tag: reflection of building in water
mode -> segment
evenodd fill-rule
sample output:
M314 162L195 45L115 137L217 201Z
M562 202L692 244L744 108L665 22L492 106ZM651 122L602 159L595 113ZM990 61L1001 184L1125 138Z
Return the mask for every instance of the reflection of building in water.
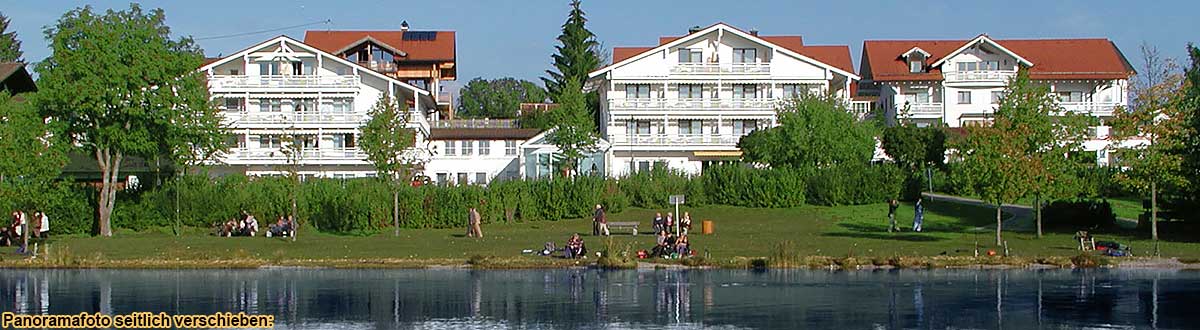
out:
M480 273L474 270L470 272L468 288L468 315L471 317L479 317L480 315L482 296L482 282Z

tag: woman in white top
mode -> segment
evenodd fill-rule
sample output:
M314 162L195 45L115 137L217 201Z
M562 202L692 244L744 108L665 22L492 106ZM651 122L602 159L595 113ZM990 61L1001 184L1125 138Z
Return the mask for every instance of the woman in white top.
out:
M48 217L45 212L38 212L41 214L40 219L40 224L39 235L43 240L48 238L50 229Z

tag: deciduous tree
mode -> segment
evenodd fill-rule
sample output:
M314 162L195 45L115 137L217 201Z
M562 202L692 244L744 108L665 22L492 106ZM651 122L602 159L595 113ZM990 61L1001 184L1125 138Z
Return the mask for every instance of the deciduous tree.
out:
M102 174L102 183L98 200L98 226L100 235L111 236L110 218L114 207L122 162L129 156L151 157L170 153L182 139L171 138L203 132L203 136L220 128L204 124L214 120L191 120L195 116L211 115L208 92L202 75L196 70L203 62L203 53L190 38L172 39L162 9L144 11L136 3L125 10L98 13L89 6L70 10L44 32L52 50L52 55L38 65L39 81L38 105L46 116L63 127L63 135L68 143L95 157Z
M369 113L371 119L366 122L362 128L362 137L360 141L360 147L367 155L368 160L375 166L379 178L386 180L392 184L393 194L393 221L395 228L395 235L399 235L399 190L411 175L413 167L419 163L415 151L411 149L416 144L417 131L409 126L411 112L406 102L400 101L384 95L371 109Z
M559 148L559 168L565 174L577 173L579 163L586 155L596 150L598 139L594 123L587 113L581 110L586 108L586 96L581 90L579 81L570 81L566 86L560 99L560 106L550 111L549 115L554 131L547 136L548 141Z
M1157 254L1158 229L1157 222L1159 193L1166 187L1179 188L1188 182L1183 170L1186 141L1189 135L1186 123L1187 116L1184 112L1186 105L1181 88L1184 78L1177 63L1162 57L1155 48L1143 44L1142 51L1145 62L1140 79L1135 82L1131 107L1118 112L1113 121L1113 137L1118 146L1115 152L1120 160L1119 166L1122 170L1115 175L1116 180L1127 188L1149 195L1151 201L1150 224L1152 238L1156 243Z
M487 80L480 78L474 78L461 90L456 116L466 118L516 118L519 111L521 103L541 103L547 101L547 94L545 90L532 82L510 78L504 78L492 80Z
M744 160L766 164L776 167L787 167L805 169L830 166L845 163L868 163L872 157L875 145L873 126L859 121L845 107L842 102L831 96L815 95L806 95L786 103L777 110L778 114L779 126L755 131L743 137L738 146L744 151Z
M0 92L0 155L6 155L0 158L0 198L15 205L4 205L23 209L46 206L37 204L52 182L59 176L66 161L64 149L59 137L39 114L33 105L26 101L11 96L7 93Z

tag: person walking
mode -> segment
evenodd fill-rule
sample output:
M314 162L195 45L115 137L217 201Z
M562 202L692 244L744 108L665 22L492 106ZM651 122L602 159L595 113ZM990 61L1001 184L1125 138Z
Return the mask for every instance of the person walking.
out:
M475 207L469 209L468 216L469 220L468 237L484 238L484 236L481 230L481 216Z
M914 207L913 231L918 232L922 232L923 215L924 211L922 203L922 198L918 197Z
M895 216L897 210L899 206L899 202L895 198L891 198L888 202L888 217L889 223L888 232L899 231L899 228L896 221Z
M600 223L600 206L598 203L595 208L593 213L592 232L592 236L598 236L601 234Z
M597 227L598 227L597 234L601 234L605 236L609 236L610 234L609 229L607 225L607 220L606 213L601 205L597 204L595 207L594 219L593 220Z

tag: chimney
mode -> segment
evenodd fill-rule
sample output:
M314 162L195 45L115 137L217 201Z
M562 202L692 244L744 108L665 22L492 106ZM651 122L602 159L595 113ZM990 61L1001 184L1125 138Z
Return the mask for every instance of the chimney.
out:
M689 27L688 33L690 34L698 32L703 29L699 26L694 26L690 28Z
M753 36L758 36L759 34L759 30L755 29L751 29L750 31L749 29L749 34Z
M405 20L406 21L402 21L401 26L400 24L401 31L408 31L409 29L409 25L407 21Z

